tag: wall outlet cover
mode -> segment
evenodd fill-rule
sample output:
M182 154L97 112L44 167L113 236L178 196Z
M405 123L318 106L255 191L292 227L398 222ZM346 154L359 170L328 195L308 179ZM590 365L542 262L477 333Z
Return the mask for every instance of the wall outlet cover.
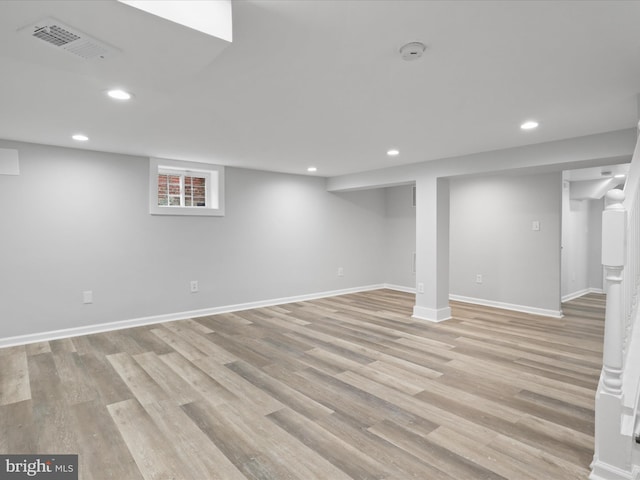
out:
M85 304L89 304L93 303L93 292L91 291L83 291L83 303Z

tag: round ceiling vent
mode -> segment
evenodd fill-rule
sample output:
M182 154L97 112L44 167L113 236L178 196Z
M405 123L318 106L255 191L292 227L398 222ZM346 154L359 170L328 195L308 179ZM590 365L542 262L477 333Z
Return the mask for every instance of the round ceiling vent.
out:
M399 51L401 55L404 60L409 61L415 60L420 58L426 49L426 47L423 43L417 42L410 42L400 48Z

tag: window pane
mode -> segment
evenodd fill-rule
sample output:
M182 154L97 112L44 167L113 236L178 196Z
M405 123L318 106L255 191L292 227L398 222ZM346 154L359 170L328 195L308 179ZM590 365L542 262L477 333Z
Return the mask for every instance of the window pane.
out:
M158 177L158 205L167 205L168 201L167 192L167 185L168 179L167 175L159 174Z
M185 191L184 189L185 201L185 206L194 207L206 207L206 188L205 190L206 179L202 177L190 176L185 175L184 179Z
M206 205L206 191L204 187L196 187L195 189L194 187L193 198L194 204L197 206L205 207Z
M149 183L150 190L149 201L149 212L153 215L175 215L224 216L224 167L215 165L209 165L196 162L186 162L174 160L150 158Z

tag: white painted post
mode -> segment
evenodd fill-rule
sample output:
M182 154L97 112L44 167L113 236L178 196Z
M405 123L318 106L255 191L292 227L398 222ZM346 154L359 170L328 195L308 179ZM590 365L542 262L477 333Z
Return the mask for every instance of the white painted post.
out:
M603 358L603 389L609 393L620 394L622 390L622 383L624 327L621 285L625 259L626 241L626 212L622 203L625 197L624 193L620 190L611 190L606 195L608 203L603 214L602 235L602 262L605 269L606 289L607 297L605 317L605 332Z
M623 395L622 384L623 362L624 324L621 286L623 269L625 264L626 238L626 212L622 203L625 197L621 190L611 190L606 195L608 203L603 213L602 236L602 262L605 269L607 299L606 300L603 366L600 385L596 395L595 420L595 449L590 480L631 480L630 472L631 450L631 438L622 432Z
M451 310L449 305L449 179L428 175L416 178L416 288L416 302L413 312L413 318L434 322L439 322L451 318Z

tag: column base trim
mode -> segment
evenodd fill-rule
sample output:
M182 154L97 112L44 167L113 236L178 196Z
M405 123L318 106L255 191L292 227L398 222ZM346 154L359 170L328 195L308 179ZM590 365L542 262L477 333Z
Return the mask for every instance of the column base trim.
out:
M423 320L431 322L439 322L447 320L451 318L451 308L447 307L439 309L433 309L431 308L418 306L414 306L412 318Z
M592 470L589 476L589 480L636 480L638 477L638 470L635 468L633 473L622 470L612 465L604 463L599 460L594 459L591 465Z

